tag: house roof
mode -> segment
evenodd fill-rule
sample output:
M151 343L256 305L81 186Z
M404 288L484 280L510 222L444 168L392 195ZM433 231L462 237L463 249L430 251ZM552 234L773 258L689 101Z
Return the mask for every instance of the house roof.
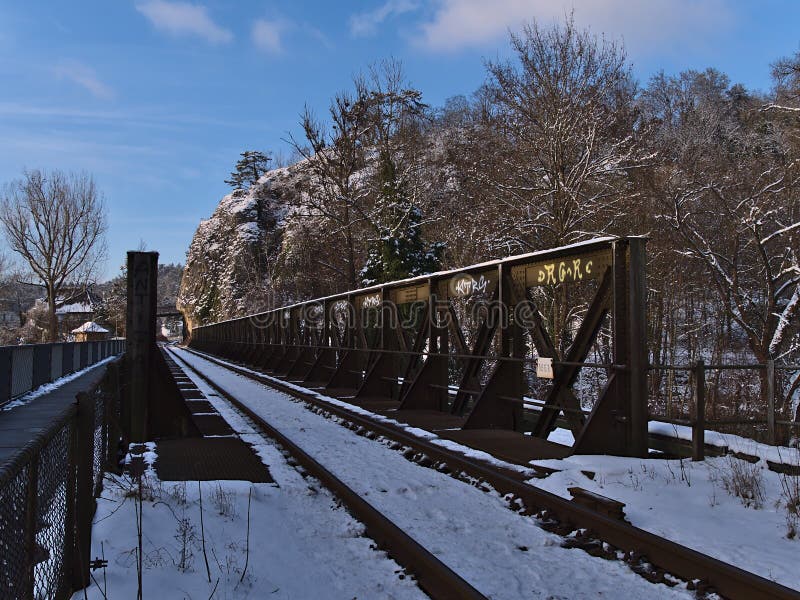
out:
M90 313L95 311L100 301L100 297L89 287L66 287L56 299L56 314L63 314Z
M87 321L82 325L71 332L72 333L108 333L108 330L104 328L96 323L92 321Z
M78 302L73 304L63 305L56 309L56 314L60 314L89 313L93 312L93 308L90 304Z

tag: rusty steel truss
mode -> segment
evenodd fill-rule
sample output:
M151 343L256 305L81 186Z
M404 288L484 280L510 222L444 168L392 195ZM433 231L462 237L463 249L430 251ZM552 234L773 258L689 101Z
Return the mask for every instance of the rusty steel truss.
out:
M425 411L466 430L501 429L531 432L531 436L544 441L557 425L571 429L575 453L643 456L647 454L647 377L645 239L638 237L613 237L498 260L306 301L253 315L194 328L191 333L191 347L239 361L358 404L400 411ZM570 310L569 326L558 330L540 309L541 295L554 300L547 305ZM587 404L585 383L578 395L575 384L585 369L598 369L604 374L593 399ZM542 359L552 359L552 381L536 380L530 368ZM606 361L589 362L589 355L600 346ZM583 295L571 296L568 290L579 287Z

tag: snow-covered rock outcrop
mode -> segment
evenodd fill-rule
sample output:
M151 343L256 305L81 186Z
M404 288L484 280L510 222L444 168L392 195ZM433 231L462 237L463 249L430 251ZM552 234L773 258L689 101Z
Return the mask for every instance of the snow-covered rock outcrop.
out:
M201 222L190 245L178 300L178 307L184 314L190 327L206 322L212 322L243 314L252 303L249 296L262 290L266 272L269 268L268 257L280 243L287 200L294 192L299 170L296 166L269 171L249 190L237 190L223 198L211 217Z

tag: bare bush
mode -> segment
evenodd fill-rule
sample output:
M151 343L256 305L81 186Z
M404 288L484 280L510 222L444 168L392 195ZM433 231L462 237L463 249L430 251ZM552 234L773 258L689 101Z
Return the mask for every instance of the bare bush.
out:
M233 519L237 515L234 498L234 493L230 491L226 491L221 484L218 483L212 494L212 502L220 515Z
M197 541L197 534L194 526L189 518L180 518L177 523L176 532L174 538L178 544L178 559L174 565L182 572L186 572L192 569L194 557L194 547Z
M782 474L780 479L781 489L781 502L784 506L786 511L787 538L791 539L795 539L800 532L800 476L788 474ZM796 448L790 452L791 455L787 463L796 466L800 465L800 448Z
M739 498L744 506L758 509L762 507L766 497L762 470L759 465L728 456L727 461L720 473L720 479L725 490L731 495Z
M783 474L780 480L782 491L781 497L786 510L787 538L792 539L796 538L800 529L800 476L789 475Z

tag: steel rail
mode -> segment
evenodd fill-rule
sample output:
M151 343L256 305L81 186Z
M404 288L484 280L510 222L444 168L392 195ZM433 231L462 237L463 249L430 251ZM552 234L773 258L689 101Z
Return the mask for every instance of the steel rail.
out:
M327 401L310 391L302 391L271 376L259 374L248 368L243 368L212 355L187 348L192 353L231 371L285 393L426 455L435 462L445 463L450 468L486 482L502 495L510 494L523 502L527 510L543 512L546 517L552 517L574 529L586 529L599 539L624 552L630 557L643 557L656 568L698 585L732 600L800 600L800 592L624 522L613 519L524 482L521 473L465 456L414 436L401 428L374 420Z
M443 563L353 490L291 440L210 378L191 365L176 353L171 351L172 358L203 380L225 399L255 423L265 435L275 440L310 474L318 480L340 500L354 517L365 526L367 534L383 549L402 566L415 575L419 587L434 599L463 599L486 600L486 597Z

